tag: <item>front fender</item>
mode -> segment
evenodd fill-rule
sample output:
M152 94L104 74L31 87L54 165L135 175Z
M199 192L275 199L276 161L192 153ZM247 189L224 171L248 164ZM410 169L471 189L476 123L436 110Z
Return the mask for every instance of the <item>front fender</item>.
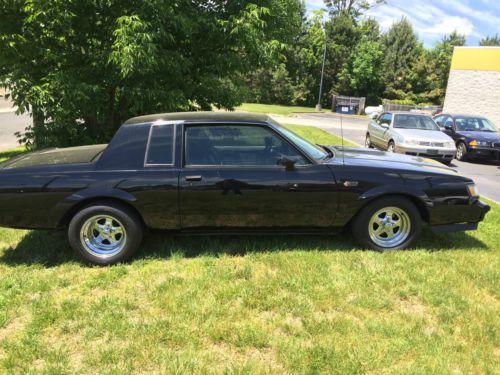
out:
M383 196L392 195L398 195L409 196L407 197L418 199L421 203L430 208L434 205L433 201L429 197L423 190L405 185L404 190L399 186L379 186L369 190L365 192L359 196L358 200L366 202L379 198Z

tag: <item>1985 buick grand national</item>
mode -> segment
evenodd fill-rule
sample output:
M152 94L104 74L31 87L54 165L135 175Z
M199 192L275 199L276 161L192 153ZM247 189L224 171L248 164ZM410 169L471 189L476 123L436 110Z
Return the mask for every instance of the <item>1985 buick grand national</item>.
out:
M349 224L360 246L380 251L406 248L415 243L424 222L439 232L474 230L489 210L489 206L480 201L473 181L434 161L367 149L345 149L311 144L275 122L267 116L229 113L180 113L147 116L131 119L122 126L109 144L63 149L52 149L23 155L0 164L0 226L15 228L52 229L67 227L70 244L83 259L94 264L107 265L126 260L139 248L145 228L187 233L226 233L237 234L260 233L333 233Z

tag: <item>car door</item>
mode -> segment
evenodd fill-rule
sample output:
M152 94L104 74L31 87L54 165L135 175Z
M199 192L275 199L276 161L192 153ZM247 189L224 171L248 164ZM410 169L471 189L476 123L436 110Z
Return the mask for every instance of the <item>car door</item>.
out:
M374 135L372 142L379 148L386 149L388 140L385 139L388 130L392 120L392 114L388 113L382 114L374 125L375 130Z
M183 230L210 229L235 229L242 228L265 229L284 229L290 227L311 228L328 227L333 224L337 206L337 197L336 186L333 175L327 166L313 163L295 147L269 126L257 124L186 124L184 128L184 163L179 179L181 225Z
M451 137L455 140L457 137L455 130L455 126L453 118L451 116L445 115L442 120L443 124L443 129L444 133L445 133Z

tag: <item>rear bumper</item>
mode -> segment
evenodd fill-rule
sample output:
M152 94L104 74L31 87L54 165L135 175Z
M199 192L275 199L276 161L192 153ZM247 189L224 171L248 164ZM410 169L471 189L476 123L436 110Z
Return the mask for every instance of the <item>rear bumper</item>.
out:
M467 220L463 221L465 222L440 225L432 225L431 228L435 233L444 233L466 231L477 230L479 223L484 219L486 215L491 209L491 207L485 203L478 200L471 204L471 206L466 207L462 208L468 210Z

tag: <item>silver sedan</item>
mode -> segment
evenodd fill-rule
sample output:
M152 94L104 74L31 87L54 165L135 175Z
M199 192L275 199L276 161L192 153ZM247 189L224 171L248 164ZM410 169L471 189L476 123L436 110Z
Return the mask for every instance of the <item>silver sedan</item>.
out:
M452 162L456 153L456 148L455 143L452 138L442 132L438 126L429 115L405 112L384 112L379 116L371 120L367 130L365 146L371 148L376 147L380 149L403 154L428 158L436 160L448 165Z

